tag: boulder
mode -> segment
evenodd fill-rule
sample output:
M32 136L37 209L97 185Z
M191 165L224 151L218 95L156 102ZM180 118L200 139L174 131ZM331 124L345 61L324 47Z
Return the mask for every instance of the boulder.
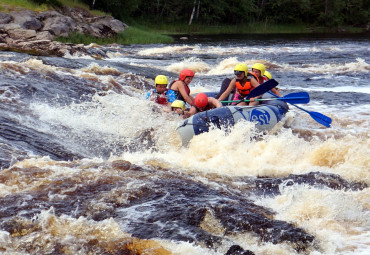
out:
M8 33L9 37L13 38L11 39L19 40L24 39L22 40L27 40L36 36L36 32L35 30L25 29L11 29L13 30L9 30Z
M44 25L42 29L42 31L48 31L52 34L58 36L63 36L67 37L72 31L73 33L77 24L76 23L71 17L61 15L59 16L49 17L43 21Z
M0 24L7 24L13 20L13 17L10 15L6 13L0 12Z
M113 36L120 32L123 32L127 25L120 21L110 16L94 16L86 10L79 8L65 7L39 13L27 10L21 11L14 11L9 14L0 12L0 47L3 49L24 51L31 54L60 56L71 55L88 55L95 58L103 58L107 57L104 51L81 45L67 44L53 41L54 36L67 36L75 32L100 38Z
M40 31L42 32L38 32L36 35L35 40L47 40L52 41L53 39L53 35L48 31Z
M42 28L43 26L42 22L38 19L37 13L36 13L32 11L24 10L26 11L11 12L11 16L13 17L13 22L20 25L22 28L27 29L38 30Z
M22 29L22 27L18 24L14 23L11 23L7 24L0 24L0 29L4 31L7 31L15 29Z
M126 27L128 27L126 24L118 20L117 20L110 16L101 16L103 17L88 18L87 20L94 25L104 26L108 27L115 33L123 32Z

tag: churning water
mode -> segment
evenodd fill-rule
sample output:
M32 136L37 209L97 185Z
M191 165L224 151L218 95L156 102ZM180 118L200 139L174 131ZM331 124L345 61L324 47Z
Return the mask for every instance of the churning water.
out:
M172 45L112 45L99 48L106 56L99 61L86 56L41 57L11 52L0 52L0 220L0 251L4 254L216 254L233 254L229 248L235 245L256 254L370 254L369 194L370 160L370 112L369 41L368 37L350 38L328 37L308 38L255 37L251 38L217 39L203 38L185 43L179 42ZM190 85L192 92L217 91L224 77L231 77L235 63L244 62L250 67L256 61L264 63L277 81L283 94L306 90L311 98L309 105L299 105L309 111L316 111L333 118L332 128L325 128L311 118L309 114L293 106L285 117L269 134L259 134L253 123L239 122L227 133L217 129L194 137L187 148L182 146L175 128L183 121L179 116L162 112L159 106L145 100L145 92L152 88L154 77L161 73L175 80L181 68L192 68L197 74Z

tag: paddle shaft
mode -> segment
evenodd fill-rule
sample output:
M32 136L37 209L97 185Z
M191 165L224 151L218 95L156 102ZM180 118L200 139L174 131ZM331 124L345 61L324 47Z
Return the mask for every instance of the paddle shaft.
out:
M289 102L289 100L304 100L307 98L303 97L292 97L288 98L274 98L260 99L256 99L253 101L267 101L276 100L280 100L284 101ZM250 102L253 100L247 99L245 100L241 100L225 101L221 101L221 103L225 103L240 102Z

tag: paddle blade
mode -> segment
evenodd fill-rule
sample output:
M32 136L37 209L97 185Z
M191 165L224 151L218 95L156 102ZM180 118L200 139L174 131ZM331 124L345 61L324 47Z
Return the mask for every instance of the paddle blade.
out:
M259 96L267 92L272 89L278 85L278 82L272 78L264 83L254 88L245 99L247 99Z
M312 118L318 122L319 123L327 127L331 127L330 126L332 122L332 119L329 117L320 113L316 112L308 112Z
M310 99L309 94L306 92L297 92L295 93L291 93L282 97L277 99L284 101L288 103L295 104L305 104L309 103Z

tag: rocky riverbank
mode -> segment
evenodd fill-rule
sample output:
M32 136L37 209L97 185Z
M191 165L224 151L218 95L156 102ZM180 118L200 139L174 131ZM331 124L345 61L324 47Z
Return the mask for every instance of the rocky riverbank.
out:
M15 11L8 13L0 12L0 50L7 50L25 52L37 55L54 56L60 56L80 54L89 55L96 58L101 58L103 53L94 47L90 46L61 43L53 40L57 36L68 36L72 33L79 33L101 38L113 36L120 32L124 31L127 25L120 21L110 16L94 16L85 9L79 8L64 7L56 10L41 12L40 13L28 10Z

